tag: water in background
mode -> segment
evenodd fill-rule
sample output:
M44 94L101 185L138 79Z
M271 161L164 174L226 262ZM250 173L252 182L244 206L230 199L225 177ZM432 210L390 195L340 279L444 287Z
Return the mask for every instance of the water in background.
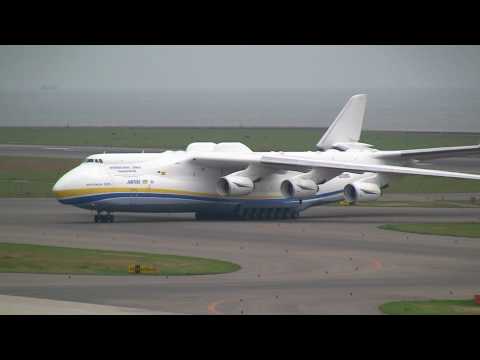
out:
M144 126L265 127L321 127L328 126L351 95L361 92L368 93L369 99L365 128L372 130L460 131L467 132L480 132L480 89L374 89L364 90L350 89L322 90L222 90L124 91L103 92L69 91L46 87L37 91L23 92L0 92L0 126Z

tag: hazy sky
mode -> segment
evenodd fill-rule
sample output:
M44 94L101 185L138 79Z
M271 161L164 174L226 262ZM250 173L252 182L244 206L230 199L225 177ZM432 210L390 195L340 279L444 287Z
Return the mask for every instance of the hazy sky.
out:
M371 129L470 131L480 132L480 46L101 46L0 46L0 126L288 126L328 126L348 99L355 93L368 93L369 101L365 127Z
M43 85L54 85L61 89L246 89L272 88L277 89L320 88L427 87L442 88L457 87L478 88L480 84L480 46L108 46L0 46L0 89L7 90L37 89Z

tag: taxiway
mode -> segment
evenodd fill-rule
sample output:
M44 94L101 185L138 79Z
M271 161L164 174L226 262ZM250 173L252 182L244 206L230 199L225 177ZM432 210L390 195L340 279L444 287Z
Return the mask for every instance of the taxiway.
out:
M480 221L480 210L473 208L382 208L325 206L306 210L298 220L284 221L195 221L192 214L116 214L116 223L93 224L89 211L63 206L53 199L5 199L0 199L0 241L104 249L141 251L217 258L235 262L243 266L239 272L221 275L176 277L165 277L134 275L126 276L98 276L27 274L0 273L0 294L131 308L137 311L197 314L379 314L378 306L385 301L409 299L450 298L467 298L480 291L480 243L478 239L409 234L378 229L378 225L394 222Z

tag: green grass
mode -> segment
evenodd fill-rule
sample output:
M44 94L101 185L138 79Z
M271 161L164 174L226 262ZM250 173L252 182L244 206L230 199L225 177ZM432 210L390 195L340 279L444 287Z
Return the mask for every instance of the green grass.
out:
M417 224L387 224L379 226L380 229L398 231L421 234L441 235L448 236L469 237L476 238L480 237L480 223L421 223Z
M0 243L0 272L17 273L41 273L64 274L113 275L128 275L128 265L133 264L139 264L143 266L152 266L159 270L151 275L199 275L229 273L240 269L239 265L229 262L218 260L203 258L133 252L126 252L99 250L24 244Z
M383 313L391 315L480 315L480 305L475 304L474 299L470 300L440 300L418 301L402 301L388 302L380 306L380 309Z
M141 127L137 128L117 127L2 127L0 131L0 144L15 144L60 145L64 146L87 145L130 147L176 148L183 149L191 142L204 141L220 142L235 141L243 142L254 150L259 151L281 150L292 151L314 150L317 142L326 128L157 128ZM389 131L363 131L361 142L369 143L384 150L446 146L455 146L476 144L480 143L480 134L460 133L424 133Z
M436 200L434 201L377 201L360 203L356 206L369 207L408 207L431 208L476 208L480 207L480 202L472 203L471 201L463 200ZM338 204L334 204L334 206L341 206Z
M213 142L242 142L258 151L279 150L285 149L296 150L312 150L324 129L313 130L309 129L269 129L261 128L257 129L237 128L105 128L2 128L0 132L0 143L20 144L59 145L69 146L78 145L90 145L132 147L143 148L141 147L184 149L189 143L202 141Z
M406 176L399 178L394 178L389 187L385 189L385 193L439 193L443 192L448 193L457 193L480 192L480 182L476 180L470 180L456 179L422 176Z
M43 158L31 157L20 157L0 156L0 197L48 197L53 196L51 190L55 182L65 173L79 164L83 160L69 159Z
M374 145L377 149L386 150L409 149L416 148L443 147L448 146L476 145L480 143L480 133L452 133L418 132L396 131L363 131L361 141L367 143Z

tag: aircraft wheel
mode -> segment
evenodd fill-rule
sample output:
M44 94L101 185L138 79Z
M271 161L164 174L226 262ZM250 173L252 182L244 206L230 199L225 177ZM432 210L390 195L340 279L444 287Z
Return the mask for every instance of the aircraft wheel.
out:
M275 209L270 208L266 210L267 214L266 212L266 219L269 219L270 220L274 218L274 215Z
M270 209L267 208L263 210L262 218L263 220L267 220L269 219L269 215Z
M97 223L113 223L114 221L114 216L111 214L96 214L94 217L94 222Z
M260 209L259 210L259 216L258 216L260 220L262 220L266 219L267 215L267 213L268 209L264 209L262 208Z
M213 215L206 213L200 212L196 212L195 214L196 220L201 221L214 219Z
M243 220L247 220L248 218L248 209L243 209L241 213L240 218Z
M280 208L276 208L274 209L273 218L276 219L280 219L281 217L282 209Z

